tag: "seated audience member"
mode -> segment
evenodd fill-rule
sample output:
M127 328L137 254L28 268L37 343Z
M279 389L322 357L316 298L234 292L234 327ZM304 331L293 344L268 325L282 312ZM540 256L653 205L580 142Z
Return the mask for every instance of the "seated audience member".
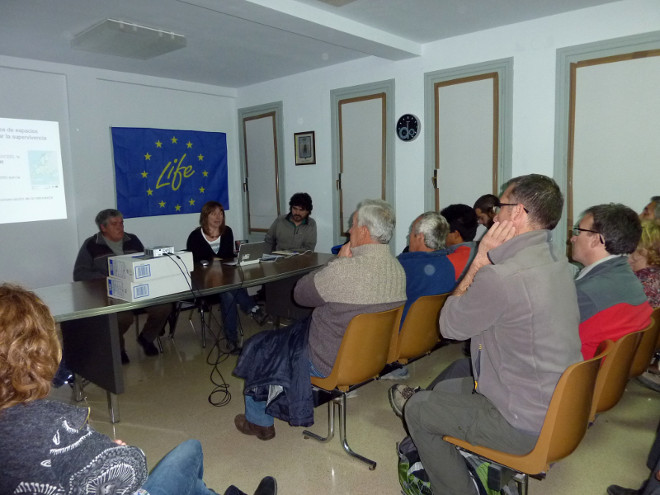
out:
M397 258L403 267L406 275L406 299L401 320L402 325L410 307L419 297L446 293L452 291L456 284L454 267L448 258L444 248L446 236L449 230L449 226L446 220L439 212L429 211L417 217L411 225L409 236L409 251L400 254ZM402 367L382 376L383 379L406 379L409 375L407 367Z
M655 221L660 219L660 196L653 196L643 210L643 211L639 216L640 220L651 220Z
M535 445L557 382L567 367L581 360L578 331L579 315L572 270L565 257L553 247L551 232L561 217L563 199L560 189L552 178L533 174L510 179L502 195L494 225L486 234L466 275L446 302L441 312L440 327L442 336L460 340L471 338L472 358L459 360L452 364L445 378L432 389L415 393L407 400L403 409L406 425L428 475L433 494L473 495L476 491L465 461L456 448L442 439L445 434L514 454L528 453Z
M473 207L479 223L487 229L491 228L494 222L494 218L496 214L495 208L499 202L499 198L492 194L485 194L478 198Z
M316 223L310 215L313 208L312 199L308 193L296 193L291 197L289 202L290 210L288 214L279 216L270 227L265 236L266 249L272 251L282 250L303 251L314 251L317 240L317 232Z
M225 214L223 206L215 201L209 201L202 207L199 220L200 226L191 232L186 243L186 249L192 252L194 262L198 263L203 260L211 262L216 258L226 259L234 257L234 239L232 229L225 224ZM237 304L247 314L252 316L261 326L265 320L266 316L260 307L244 288L219 293L219 297L225 335L232 349L237 351L239 347L238 330L237 331L238 319Z
M449 230L449 225L444 217L439 213L432 210L417 217L411 224L409 238L409 251L401 254L397 258L403 267L406 275L406 293L407 297L402 316L402 322L410 307L419 297L447 293L454 289L456 282L454 265L449 261L445 248L445 240Z
M654 308L660 307L660 225L649 221L642 221L642 231L639 243L635 251L629 255L628 261L635 274L642 284L645 293L649 301L650 305Z
M95 219L99 232L85 240L80 249L75 262L73 273L74 281L100 279L108 277L108 258L112 256L144 252L144 247L136 235L124 232L124 221L122 213L115 209L105 209L98 213ZM160 334L164 327L171 310L171 304L162 304L144 308L148 318L137 340L147 356L155 356L160 353L153 342ZM120 340L122 364L129 363L129 358L125 350L124 335L134 321L134 314L130 311L117 313Z
M450 225L449 233L446 238L446 243L449 259L454 266L455 270L456 280L460 281L465 274L476 253L476 243L474 240L478 225L477 217L475 211L467 205L461 204L454 204L445 208L440 212Z
M660 307L660 224L647 220L642 222L642 234L636 250L628 256L628 261L635 274L642 284L645 293L651 306L655 308ZM644 373L637 378L640 382L653 390L660 391L660 372L657 361Z
M593 357L599 344L606 339L616 340L629 333L640 330L649 325L652 309L649 304L642 285L632 271L626 256L636 250L641 234L641 226L637 214L625 205L610 203L590 207L584 212L571 238L573 259L585 266L575 278L580 314L580 336L582 343L582 353L585 360Z
M313 407L310 375L324 377L330 374L346 329L351 319L358 314L385 311L402 305L406 298L404 269L392 255L388 245L395 227L395 215L391 206L382 200L364 200L353 215L349 242L342 247L336 259L331 261L323 268L308 274L299 280L294 291L295 300L301 305L314 308L311 316L286 329L257 334L246 343L233 374L244 378L245 413L235 416L236 429L247 435L254 435L263 441L275 437L273 415L286 420L292 425L309 425L313 423ZM270 385L277 385L285 389L275 401L269 394ZM273 410L286 401L290 405L284 414Z
M610 485L607 489L607 495L660 495L660 425L659 423L654 442L649 453L647 460L647 466L651 473L648 478L639 489L630 489L615 485Z
M2 439L0 489L1 494L60 494L73 495L134 494L209 495L217 493L207 488L203 480L203 452L198 440L187 440L168 453L149 474L145 456L141 449L98 433L88 423L89 409L46 399L50 389L50 384L61 356L61 349L56 334L55 323L46 305L33 293L16 286L5 284L0 286L0 435ZM265 477L257 491L261 495L277 493L274 478ZM225 493L237 495L242 493L232 485Z

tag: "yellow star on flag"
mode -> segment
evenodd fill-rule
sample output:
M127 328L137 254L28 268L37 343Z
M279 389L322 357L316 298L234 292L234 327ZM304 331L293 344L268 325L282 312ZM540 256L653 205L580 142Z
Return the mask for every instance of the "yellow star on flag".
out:
M189 205L192 206L194 206L195 202L195 200L194 199L190 199L189 201Z
M204 156L203 154L199 154L197 158L198 158L198 161L202 161L204 160Z
M146 171L143 171L141 174L143 178L147 178L148 174Z
M204 177L208 177L208 171L204 170L206 171L203 171L203 175Z
M153 191L152 189L148 189L147 192L148 196L152 196L153 195Z
M151 156L149 153L146 153L144 156L146 160L150 160Z
M189 141L188 140L187 147L188 148L192 148L193 146L193 144Z
M157 148L162 148L162 142L159 140L155 143Z
M165 201L160 201L159 205L160 205L161 208L164 208L166 204Z
M204 187L200 187L199 190L200 193L204 193L205 192L205 188Z
M181 209L181 205L176 204L178 205L175 206L175 210L178 211L182 210Z
M176 137L173 136L171 139L171 141L173 144L177 144L177 140L178 141Z

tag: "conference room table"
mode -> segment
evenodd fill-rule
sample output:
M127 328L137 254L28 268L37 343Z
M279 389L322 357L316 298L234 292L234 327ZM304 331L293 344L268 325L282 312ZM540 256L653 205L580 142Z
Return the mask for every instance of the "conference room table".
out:
M108 297L105 279L67 283L34 290L49 308L56 321L60 324L63 342L63 358L68 368L77 375L99 386L107 392L109 413L112 424L120 421L118 395L125 391L117 319L117 312L131 311L159 304L190 300L235 289L260 285L300 276L322 266L336 256L329 254L310 252L246 266L230 266L217 259L207 266L195 265L191 274L191 290L150 299L128 302ZM79 401L83 394L78 378L74 388Z

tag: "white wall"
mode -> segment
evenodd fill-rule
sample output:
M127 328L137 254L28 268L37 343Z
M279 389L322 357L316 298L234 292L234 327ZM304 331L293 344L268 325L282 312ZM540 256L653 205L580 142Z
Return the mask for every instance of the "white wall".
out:
M514 58L513 135L512 175L536 172L553 176L554 152L556 49L564 47L653 31L660 28L660 3L656 0L628 0L453 38L425 45L422 57L399 62L385 62L373 57L239 89L237 106L242 107L282 100L284 111L284 145L286 177L285 189L287 196L299 190L309 191L314 201L314 215L319 225L318 246L330 246L332 242L331 222L333 178L331 174L330 111L329 93L334 89L393 78L395 82L395 114L412 113L424 120L424 101L423 74L428 72L509 57ZM397 228L396 252L404 247L408 224L423 210L422 183L429 178L424 177L424 136L410 143L397 142L395 148ZM315 166L295 167L293 157L293 132L316 130L317 162ZM641 199L629 206L641 210ZM465 198L468 203L475 198Z
M226 132L228 145L229 191L230 209L227 213L227 223L240 232L242 227L235 90L224 88L78 67L5 57L0 57L0 68L4 72L0 82L0 111L3 117L49 119L50 114L44 114L42 94L54 100L53 105L65 108L60 113L69 115L60 122L68 220L0 225L1 252L0 263L0 280L18 282L32 288L71 282L73 264L82 241L97 231L93 218L100 209L116 207L110 126L147 127ZM198 215L184 215L125 219L125 231L137 234L145 246L170 245L183 249L189 232L198 225ZM34 84L27 90L14 85L19 76L11 77L15 75L29 73ZM52 91L52 82L61 82L63 90Z
M318 247L326 251L332 244L332 203L330 90L395 78L395 114L412 113L424 120L424 73L448 68L510 57L514 57L513 175L535 172L553 175L556 52L558 48L652 31L660 28L660 5L657 0L627 0L620 2L467 35L425 45L423 57L393 63L372 57L236 90L230 89L0 56L0 67L33 70L54 74L65 80L69 121L60 123L65 167L69 220L44 224L40 222L0 227L1 251L0 280L15 280L32 288L70 281L74 258L82 240L94 232L93 216L101 209L115 206L109 126L130 126L177 128L226 132L228 138L230 203L227 222L238 233L242 232L236 109L282 100L284 117L285 195L307 190L314 197L314 215L319 228ZM395 142L396 203L399 223L395 245L397 252L404 247L408 225L423 209L422 185L424 180L424 136L409 143ZM146 245L172 243L181 248L197 220L196 215L127 219L126 230L138 234ZM294 166L293 133L310 130L316 131L317 165L301 167ZM9 100L15 89L4 78L0 80L0 93ZM26 117L35 112L32 101L25 101ZM645 198L629 205L639 210ZM2 115L18 119L22 115Z

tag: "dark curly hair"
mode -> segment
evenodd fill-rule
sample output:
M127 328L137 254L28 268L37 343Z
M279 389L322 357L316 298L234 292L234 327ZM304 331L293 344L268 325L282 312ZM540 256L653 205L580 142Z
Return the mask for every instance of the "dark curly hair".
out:
M312 200L311 196L307 193L300 192L293 194L289 201L290 211L293 206L297 206L311 213L313 208Z

